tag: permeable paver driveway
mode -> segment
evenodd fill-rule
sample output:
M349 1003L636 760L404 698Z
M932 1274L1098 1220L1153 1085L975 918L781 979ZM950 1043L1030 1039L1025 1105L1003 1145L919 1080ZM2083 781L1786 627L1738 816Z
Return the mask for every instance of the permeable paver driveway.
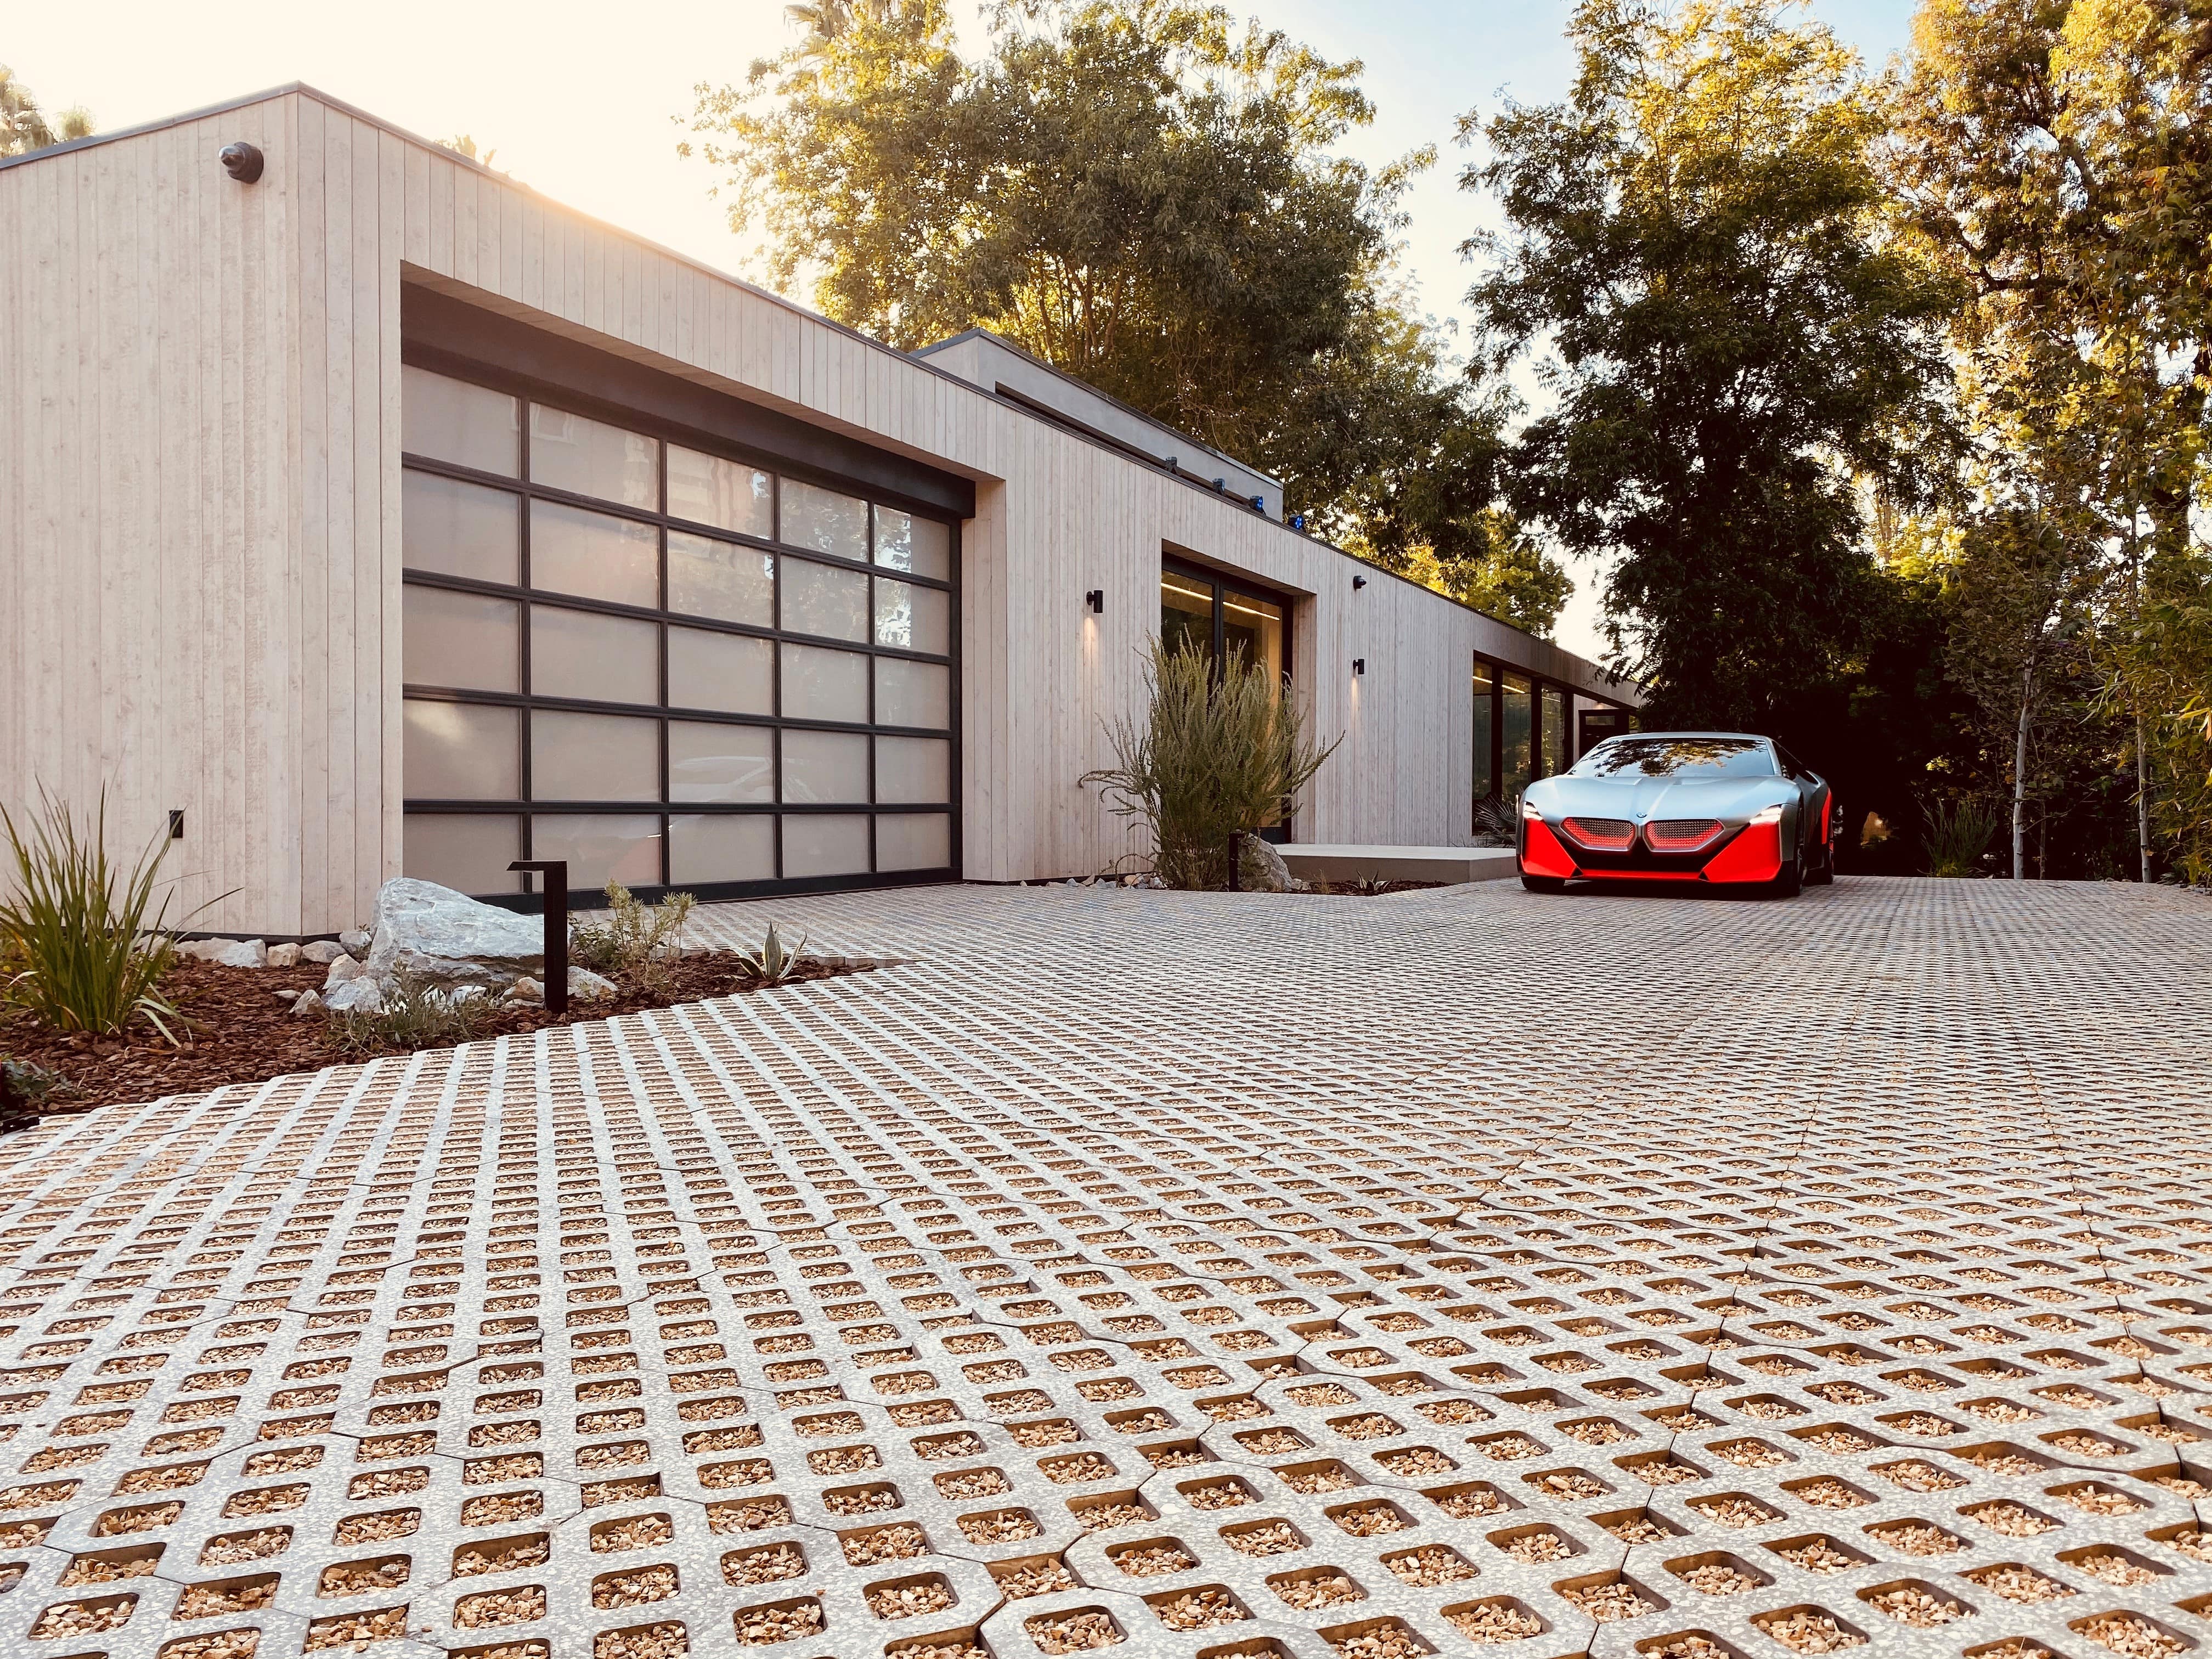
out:
M1 1142L0 1653L212 1659L325 1650L615 1659L750 1651L798 1659L1090 1651L1383 1659L1527 1640L1516 1652L1758 1659L1868 1644L1875 1652L2165 1656L2212 1642L2212 902L2126 886L1850 882L1785 904L1531 896L1498 884L1375 900L947 888L711 908L706 931L749 941L773 913L833 949L913 958L910 967L70 1121Z

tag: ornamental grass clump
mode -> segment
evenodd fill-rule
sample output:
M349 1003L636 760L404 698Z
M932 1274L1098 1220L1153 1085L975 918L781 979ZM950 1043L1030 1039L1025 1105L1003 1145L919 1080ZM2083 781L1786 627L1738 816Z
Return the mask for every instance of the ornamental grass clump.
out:
M1211 653L1184 641L1173 650L1152 641L1147 669L1151 708L1142 723L1121 719L1106 727L1118 764L1086 774L1081 782L1098 785L1110 810L1125 817L1142 817L1152 834L1154 875L1169 888L1211 890L1228 885L1233 838L1281 822L1287 799L1312 778L1341 740L1317 747L1286 684L1233 649L1218 667Z
M1956 802L1937 801L1923 805L1923 845L1929 861L1928 873L1933 877L1963 878L1981 873L1980 860L1998 831L1999 821L1996 809L1985 802L1966 799Z
M170 894L155 902L167 838L159 833L128 869L111 862L106 849L105 789L89 828L79 824L67 805L56 799L41 787L39 814L23 827L0 805L0 833L5 833L12 867L11 891L0 900L0 995L52 1030L111 1036L140 1017L173 1043L184 1021L157 987L174 956L173 932L165 925Z

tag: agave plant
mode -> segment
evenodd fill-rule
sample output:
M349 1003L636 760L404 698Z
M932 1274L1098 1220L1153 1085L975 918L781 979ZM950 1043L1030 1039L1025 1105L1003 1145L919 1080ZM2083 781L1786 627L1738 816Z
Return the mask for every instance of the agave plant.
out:
M775 985L787 981L805 961L807 939L803 933L796 947L786 947L775 923L770 921L763 945L757 952L738 952L740 963L763 984Z

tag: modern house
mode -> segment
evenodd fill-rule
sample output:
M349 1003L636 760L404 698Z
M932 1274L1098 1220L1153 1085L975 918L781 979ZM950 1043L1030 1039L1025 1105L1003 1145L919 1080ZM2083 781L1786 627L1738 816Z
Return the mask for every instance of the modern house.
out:
M678 884L709 895L951 878L1007 881L1096 872L1130 852L1134 834L1077 780L1110 758L1103 723L1141 708L1145 641L1164 628L1277 664L1336 755L1295 806L1296 841L1468 845L1478 799L1559 769L1637 701L1590 662L1347 556L1285 523L1279 486L979 331L906 356L702 264L565 210L523 185L303 86L0 162L0 799L23 801L39 783L84 806L101 793L118 847L172 825L184 908L226 892L194 925L277 935L329 932L362 921L380 881L404 871L488 896L521 890L514 860L567 858L574 886Z

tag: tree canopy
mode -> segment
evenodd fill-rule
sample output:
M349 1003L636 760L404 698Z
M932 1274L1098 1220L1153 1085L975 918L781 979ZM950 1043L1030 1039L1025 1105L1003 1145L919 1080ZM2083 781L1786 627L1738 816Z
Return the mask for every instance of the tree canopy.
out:
M15 155L89 136L95 130L92 115L80 106L50 112L43 108L33 93L5 64L0 64L0 156Z

